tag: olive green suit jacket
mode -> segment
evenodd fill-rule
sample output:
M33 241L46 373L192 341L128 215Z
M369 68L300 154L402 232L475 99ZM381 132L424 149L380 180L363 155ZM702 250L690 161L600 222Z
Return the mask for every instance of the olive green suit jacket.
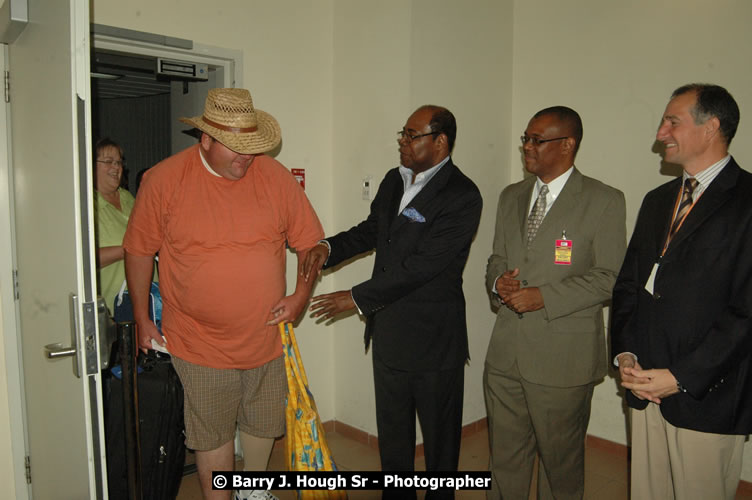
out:
M626 243L624 193L586 176L575 169L542 222L530 249L526 246L528 210L536 177L531 177L505 188L499 197L493 252L488 262L486 279L488 290L499 307L485 363L500 372L510 371L516 361L521 376L529 382L556 387L568 387L587 384L603 377L608 369L602 307L611 297L613 286L624 256ZM544 299L544 309L519 315L503 305L493 291L496 278L506 271L520 268L519 278L523 287L538 287ZM564 232L572 244L571 265L554 264L555 244Z

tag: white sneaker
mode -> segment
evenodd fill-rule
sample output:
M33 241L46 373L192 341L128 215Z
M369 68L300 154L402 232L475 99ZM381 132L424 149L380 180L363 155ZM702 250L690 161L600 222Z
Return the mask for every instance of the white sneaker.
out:
M277 497L267 490L235 490L234 500L279 500Z

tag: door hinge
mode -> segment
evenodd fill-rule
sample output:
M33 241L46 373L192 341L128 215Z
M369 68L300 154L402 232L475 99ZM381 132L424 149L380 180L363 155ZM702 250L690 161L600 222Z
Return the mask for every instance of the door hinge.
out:
M10 102L10 75L8 70L4 71L4 88L5 102L8 103Z
M20 288L18 277L18 270L14 269L12 273L13 279L13 289L15 301L20 299L20 292L19 288Z
M31 469L30 456L26 455L28 456L25 456L25 470L26 480L27 484L31 484Z

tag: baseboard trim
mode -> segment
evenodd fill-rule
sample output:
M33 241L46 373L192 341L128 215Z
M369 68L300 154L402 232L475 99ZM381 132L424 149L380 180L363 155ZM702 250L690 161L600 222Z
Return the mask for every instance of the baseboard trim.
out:
M586 437L586 447L592 448L596 448L600 450L627 460L628 462L631 458L631 448L623 444L618 443L594 436L588 434Z
M369 446L378 451L378 437L340 421L334 420L330 420L323 423L324 430L327 432L336 432L348 438ZM586 435L586 446L596 448L629 461L631 458L631 449L625 445L591 435ZM467 437L488 428L487 418L483 418L474 422L464 425L462 429L462 436ZM752 482L741 480L737 490L737 495L743 495L752 496ZM423 444L416 445L416 458L424 456ZM280 439L277 445L282 443L284 439Z
M752 483L742 480L741 480L737 489L737 495L742 495L745 497L752 496Z

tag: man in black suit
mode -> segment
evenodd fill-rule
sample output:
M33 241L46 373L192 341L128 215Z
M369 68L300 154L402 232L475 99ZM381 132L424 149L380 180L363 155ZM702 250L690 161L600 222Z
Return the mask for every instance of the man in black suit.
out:
M382 470L411 472L414 468L416 410L422 429L427 470L455 471L458 464L462 420L464 365L469 356L462 278L471 243L479 224L482 200L477 186L454 165L450 156L456 136L456 119L447 109L436 106L422 106L411 115L398 137L401 166L390 170L380 185L367 219L356 226L325 240L309 254L301 271L308 276L323 267L331 267L349 258L376 249L372 277L348 290L313 297L313 316L328 319L342 312L355 309L366 318L365 347L373 339L373 360L378 436ZM428 492L427 498L453 498L453 491Z
M739 108L731 95L720 86L691 83L676 90L666 108L656 139L665 146L665 161L682 166L684 175L646 194L614 291L612 314L612 348L631 410L632 430L632 497L643 499L696 498L733 499L739 481L745 435L752 431L752 260L752 175L741 169L727 151L739 121Z

